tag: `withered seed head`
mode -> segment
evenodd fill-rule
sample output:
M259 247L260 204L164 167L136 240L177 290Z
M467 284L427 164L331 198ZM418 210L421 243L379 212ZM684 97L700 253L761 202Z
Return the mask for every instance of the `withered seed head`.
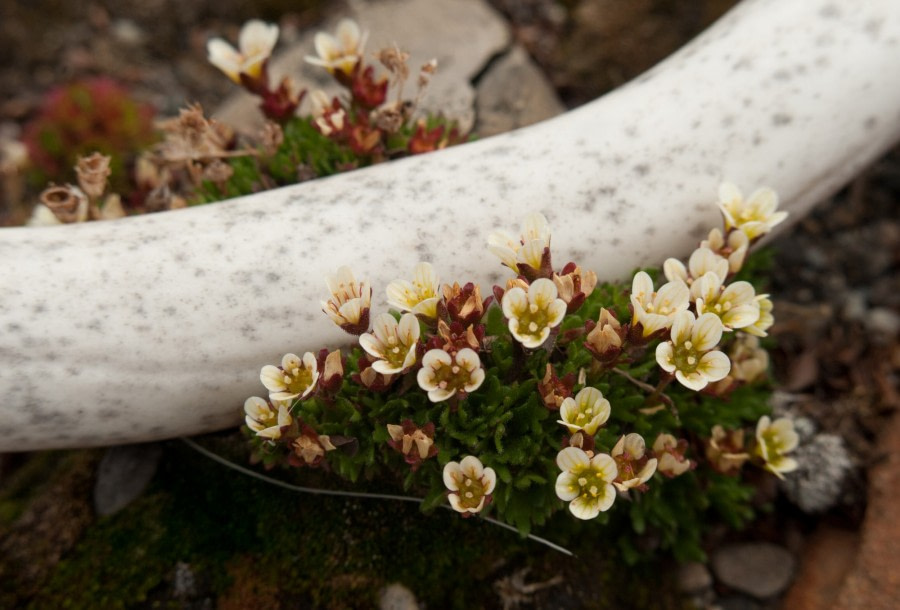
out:
M107 179L111 172L110 167L111 157L103 155L97 151L87 157L78 157L75 169L79 185L82 190L91 201L97 201L102 197L107 185Z
M82 190L72 185L58 186L53 185L44 190L40 196L40 200L62 223L71 223L82 222L87 219L89 205L88 198Z
M376 55L377 59L399 80L404 81L408 78L409 72L408 63L409 53L400 50L397 46L381 49Z

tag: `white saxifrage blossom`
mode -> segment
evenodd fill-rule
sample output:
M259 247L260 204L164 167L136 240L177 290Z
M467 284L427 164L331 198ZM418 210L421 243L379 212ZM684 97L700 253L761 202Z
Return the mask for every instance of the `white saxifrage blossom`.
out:
M696 391L702 390L708 383L722 380L730 371L730 361L726 355L715 349L721 338L724 328L720 319L715 314L707 313L696 319L690 311L683 311L676 316L671 329L671 339L658 345L656 351L656 359L661 368L670 373L674 373L680 384Z
M360 334L366 331L368 327L372 290L365 281L357 283L353 274L349 267L341 266L335 275L326 276L326 282L332 298L321 303L323 310L332 320L336 324L346 331L355 334Z
M666 433L661 433L658 436L652 448L658 459L657 471L670 478L676 477L688 471L691 466L691 462L684 457L683 453L687 446L686 441L682 441L681 447L678 440L673 435Z
M574 397L568 397L564 399L560 408L561 419L558 423L565 425L571 435L581 430L590 435L594 435L599 427L603 425L609 418L611 411L610 402L606 400L598 389L591 387L585 387Z
M682 281L690 286L693 282L707 273L713 272L724 281L729 273L729 261L706 247L699 247L691 255L686 266L678 259L670 258L665 261L663 267L664 275L670 282L678 280Z
M240 32L238 50L221 38L213 38L207 42L208 61L218 68L236 83L241 84L240 74L245 74L253 79L259 78L265 63L270 57L275 46L279 35L279 29L277 25L265 23L259 20L251 20L244 24Z
M267 365L262 368L259 379L270 392L270 399L274 401L281 401L307 397L315 388L319 377L318 365L315 356L310 352L306 352L302 359L291 353L284 355L281 367Z
M616 463L611 456L599 453L591 457L582 449L575 447L566 447L558 453L556 461L558 466L562 471L555 482L555 492L560 499L569 503L569 510L575 517L585 520L593 519L610 508L615 501L616 493L612 483L618 475Z
M707 248L728 260L730 274L737 273L742 267L749 248L749 239L744 231L734 230L729 232L726 240L720 229L715 228L710 231L707 239L701 242L701 248Z
M774 318L772 314L773 307L773 303L769 298L769 294L762 294L755 297L759 307L759 317L754 323L740 329L741 331L757 337L764 337L768 336L768 330L774 323Z
M485 376L478 354L470 348L463 348L454 355L440 349L429 350L422 358L422 367L417 374L417 381L421 389L427 392L429 399L433 402L439 402L450 398L457 393L471 393L481 386Z
M387 286L387 298L389 305L401 311L407 311L433 319L437 316L436 309L440 296L440 286L439 279L430 263L422 262L414 268L414 276L412 281L402 280L394 280Z
M501 259L504 264L516 273L520 272L519 265L524 264L536 270L541 269L544 250L549 247L551 234L549 224L544 216L539 213L534 213L527 216L523 226L521 239L517 239L503 231L495 231L489 236L488 241L489 250Z
M345 18L339 22L334 35L324 32L318 32L315 36L314 41L317 57L307 56L304 60L311 64L324 67L331 73L338 71L348 76L352 75L357 65L361 61L366 40L367 34L361 31L357 23L350 19Z
M736 228L744 232L751 241L763 236L787 217L787 212L776 212L778 204L778 195L770 188L761 188L753 192L746 201L737 186L731 183L725 182L720 185L718 194L719 198L718 205L722 212L725 220L726 229Z
M260 437L272 440L280 439L284 428L291 425L292 419L290 412L290 401L275 401L271 403L261 398L253 396L247 399L244 404L245 418L245 424Z
M416 349L420 335L420 329L418 321L414 314L408 313L402 316L399 323L389 314L383 313L376 318L373 324L373 333L366 333L360 336L359 341L362 348L371 356L377 359L372 365L373 369L382 374L397 374L411 367L416 361Z
M692 284L691 291L698 314L712 313L719 317L726 331L747 327L757 322L760 314L760 308L753 286L747 281L737 281L723 287L723 279L714 273L708 272Z
M739 333L730 347L729 356L731 363L731 370L730 375L737 381L751 383L765 376L769 365L769 356L767 351L761 348L757 337L749 334Z
M508 327L513 336L527 348L537 348L547 340L552 329L559 325L562 321L567 309L566 303L558 297L557 288L550 279L541 278L534 281L528 288L528 292L517 286L505 292L502 301L502 312L508 320Z
M756 455L763 459L765 469L783 479L783 474L796 470L798 466L797 460L785 455L797 448L799 440L798 435L794 428L793 421L787 418L778 418L773 423L768 416L762 416L757 424L756 433L757 444L755 450Z
M658 460L650 457L646 453L646 446L645 441L641 435L635 433L631 433L621 437L612 450L611 455L616 464L618 473L613 483L617 489L624 492L632 488L639 487L648 481L656 471Z
M653 282L647 272L639 271L633 278L631 294L631 303L633 311L632 324L641 323L643 330L642 336L646 337L657 331L671 326L675 315L688 308L690 292L686 284L679 280L669 282L661 287L658 292L654 292Z
M496 485L496 472L491 468L485 467L477 457L469 455L465 457L458 463L454 461L448 462L443 469L443 481L446 487L450 491L448 498L452 508L458 512L466 514L473 514L481 511L489 499Z

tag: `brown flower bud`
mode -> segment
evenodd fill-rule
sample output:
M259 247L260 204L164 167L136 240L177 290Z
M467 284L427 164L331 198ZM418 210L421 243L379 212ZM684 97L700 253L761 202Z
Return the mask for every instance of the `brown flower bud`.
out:
M750 455L745 451L743 430L726 431L719 424L712 428L712 437L707 441L706 454L707 459L716 470L726 474L738 471L746 461L750 459Z
M317 357L319 369L322 373L319 382L319 389L327 393L332 393L339 390L343 381L344 369L344 362L342 354L340 350L335 350L329 353L327 349L321 349Z
M591 326L585 341L585 346L600 362L612 362L621 352L625 330L611 312L605 308L602 308L597 323L589 322Z
M479 286L470 282L461 287L456 281L452 286L448 284L442 285L441 290L443 298L437 305L438 317L459 322L464 325L477 324L482 318L486 309L490 304L492 297L482 300Z
M110 167L111 157L96 152L86 157L78 157L75 169L78 181L80 187L91 201L96 201L101 198L106 188L108 178L111 172Z
M403 454L406 462L411 466L413 471L417 470L423 460L437 455L438 449L434 442L435 427L433 423L429 422L419 429L411 419L405 419L401 425L387 424L387 429L391 439L387 442L392 448Z
M40 196L41 203L51 210L56 217L63 223L70 223L83 222L88 219L89 204L88 197L78 188L71 185L63 186L50 186L43 191Z
M567 313L571 313L579 309L586 299L593 291L597 283L597 275L592 271L584 271L574 263L570 262L563 269L561 274L553 273L553 281L557 288L559 297L567 304Z
M331 442L329 436L317 434L314 429L306 424L301 424L301 433L291 444L293 452L289 457L289 463L294 466L303 466L318 467L323 460L326 452L334 450L336 448Z
M559 410L565 398L572 396L575 382L575 376L572 372L560 378L556 374L551 364L547 362L545 374L538 386L538 390L544 404L548 409L555 410Z

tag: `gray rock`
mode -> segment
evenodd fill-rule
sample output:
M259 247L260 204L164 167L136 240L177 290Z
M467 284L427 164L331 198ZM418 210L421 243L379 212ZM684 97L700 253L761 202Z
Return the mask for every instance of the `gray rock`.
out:
M499 14L481 0L448 0L444 2L429 0L381 0L377 2L353 2L351 15L369 35L366 47L367 62L374 63L371 53L388 46L396 45L410 53L411 78L405 89L406 96L415 95L415 79L419 66L433 58L438 59L438 69L418 107L424 114L441 112L458 121L464 130L469 131L474 123L474 91L471 82L490 60L509 46L510 36L507 24ZM309 89L322 89L331 95L343 91L324 69L305 63L304 56L316 56L313 40L318 30L333 32L337 20L300 34L297 42L275 57L270 66L270 77L274 83L287 74L300 86ZM257 107L257 97L238 90L214 113L215 117L245 132L253 132L262 125L263 119Z
M517 44L503 57L495 62L479 80L476 87L476 123L475 132L481 137L509 131L539 122L562 113L565 109L554 89L540 69L536 66L522 46Z
M379 597L379 610L418 610L419 606L413 593L406 587L399 583L392 583L382 590Z
M94 507L98 515L103 516L110 515L124 508L143 492L155 474L162 452L161 446L155 443L118 446L108 449L99 463L94 491Z
M712 568L719 581L736 590L759 599L767 599L784 591L792 580L796 564L795 558L784 548L770 543L759 542L727 545L715 551L712 557Z
M177 599L187 599L196 595L197 591L197 587L196 578L189 564L180 561L176 563L173 580L173 596Z
M820 513L826 511L839 503L853 469L852 461L842 438L831 434L817 434L808 442L802 442L792 456L799 462L797 470L787 474L785 479L779 482L780 486L790 500L806 513Z
M900 331L900 316L893 310L883 307L878 307L870 310L866 319L867 327L872 337L873 342L883 345L888 345L895 339Z
M848 320L853 321L860 321L864 320L868 310L866 294L861 290L856 290L846 293L842 308L843 317Z
M679 566L678 573L678 588L682 593L693 594L704 591L712 585L712 577L708 569L705 564L698 562L689 562Z

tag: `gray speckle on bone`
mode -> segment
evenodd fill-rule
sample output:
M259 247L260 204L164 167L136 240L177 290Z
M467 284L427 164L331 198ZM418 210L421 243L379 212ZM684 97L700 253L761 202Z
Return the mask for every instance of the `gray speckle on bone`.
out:
M471 83L492 57L509 47L510 33L502 17L482 0L380 0L352 3L352 16L370 36L366 45L367 63L376 63L377 69L386 73L372 56L379 49L396 45L410 54L411 77L405 88L405 96L415 96L418 68L433 58L438 60L438 69L418 107L424 113L441 113L457 120L464 131L470 130L474 122L475 91ZM323 69L306 63L303 57L316 55L313 42L315 31L309 31L274 59L270 68L273 82L285 75L291 76L299 86L311 90L321 88L333 96L344 92ZM252 132L261 127L263 120L257 108L257 98L239 90L216 111L215 117L246 132ZM325 31L333 31L336 21L324 27Z
M326 292L322 275L346 263L375 287L374 311L382 310L387 282L408 275L426 252L443 280L475 280L487 288L505 274L484 248L487 234L497 227L516 232L526 212L542 211L552 223L555 260L563 264L577 251L585 256L578 261L604 278L622 278L639 265L658 264L667 256L688 254L701 231L720 222L714 203L718 183L726 178L749 190L761 184L775 187L796 219L814 203L837 190L900 136L900 55L886 38L868 33L865 24L878 19L885 32L900 31L900 4L892 0L861 2L837 20L816 17L826 3L755 0L741 5L693 43L644 76L592 104L531 127L435 153L208 206L120 220L45 228L0 229L0 257L7 270L0 280L0 451L136 442L208 431L239 424L244 398L265 393L257 378L261 365L279 362L282 354L345 345L349 340L318 311ZM770 77L779 67L821 55L829 61L783 82ZM735 115L733 126L722 128L713 117ZM790 114L791 122L773 127L772 116ZM823 50L815 46L825 34L833 42ZM740 71L733 70L735 56L748 59ZM871 117L878 122L875 131L863 125Z

